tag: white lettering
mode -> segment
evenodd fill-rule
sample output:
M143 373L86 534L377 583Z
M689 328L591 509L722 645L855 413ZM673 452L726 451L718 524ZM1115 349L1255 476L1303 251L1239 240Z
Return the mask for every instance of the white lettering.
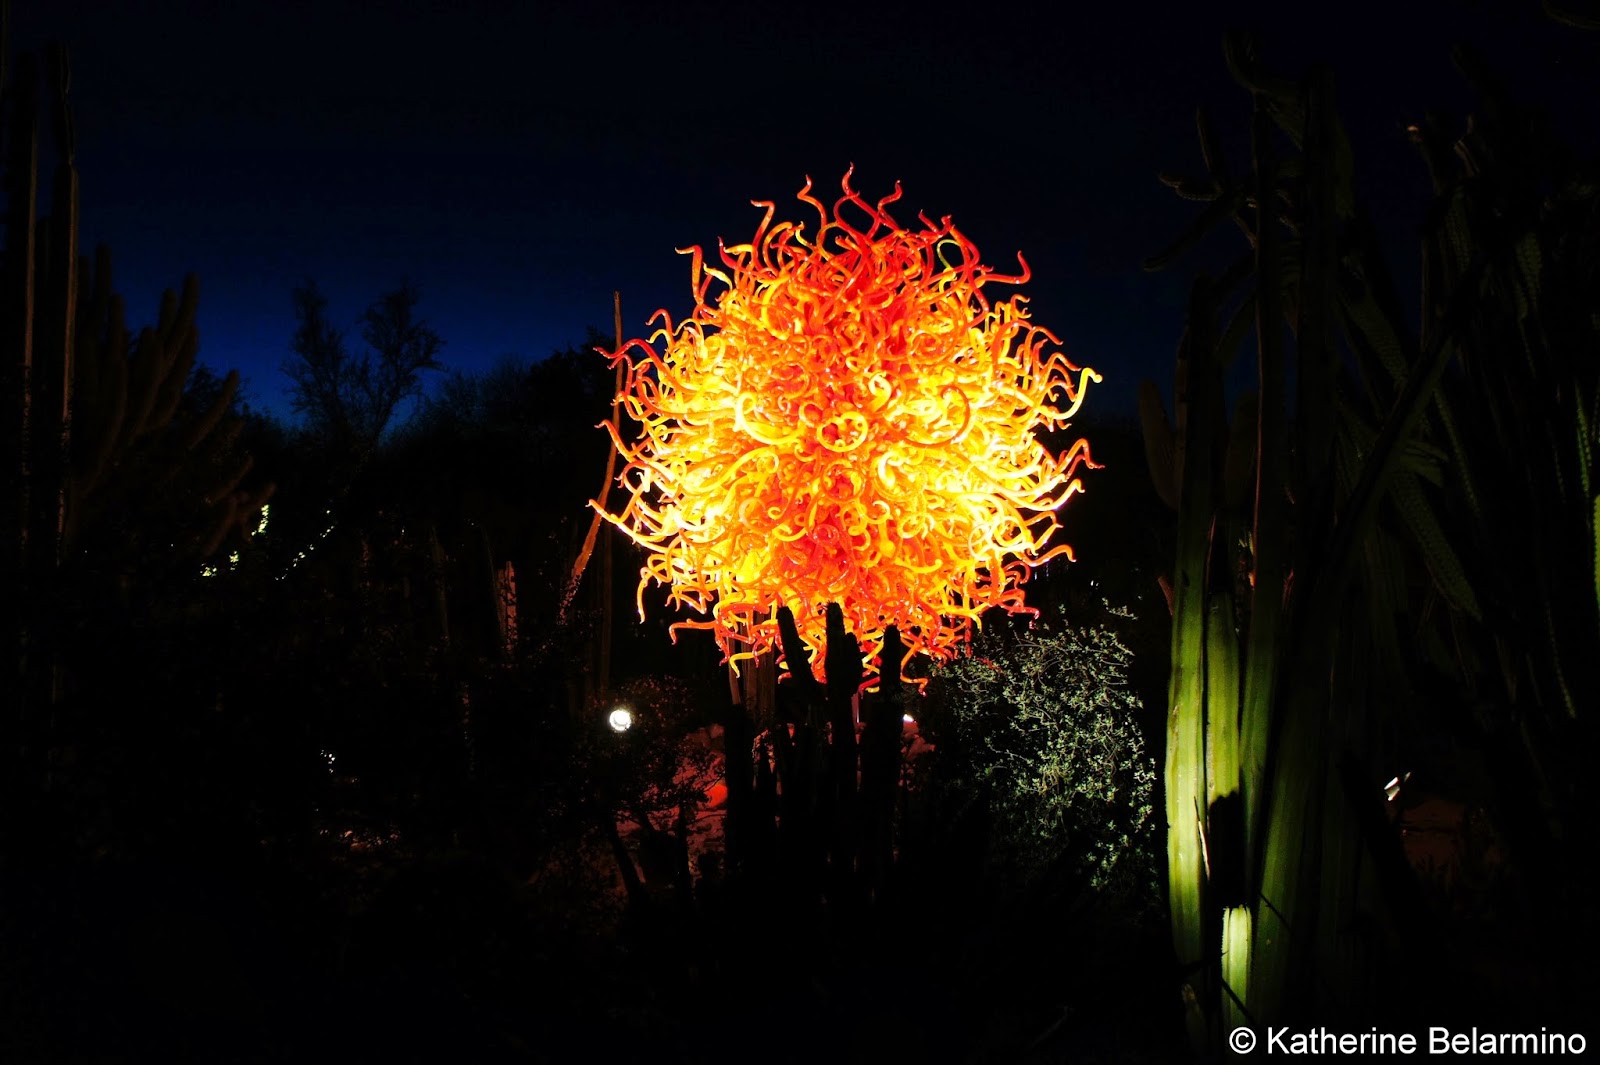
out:
M1465 1032L1452 1032L1442 1027L1429 1027L1428 1054L1540 1055L1582 1055L1587 1047L1586 1037L1580 1033L1568 1034L1550 1031L1541 1027L1538 1033L1514 1033L1481 1031L1474 1026Z
M1320 1027L1298 1032L1287 1027L1273 1028L1269 1026L1266 1030L1266 1052L1288 1056L1385 1054L1392 1055L1409 1055L1417 1052L1419 1045L1417 1037L1409 1033L1380 1033L1374 1028L1362 1033L1339 1033ZM1444 1029L1438 1029L1446 1038L1449 1033Z

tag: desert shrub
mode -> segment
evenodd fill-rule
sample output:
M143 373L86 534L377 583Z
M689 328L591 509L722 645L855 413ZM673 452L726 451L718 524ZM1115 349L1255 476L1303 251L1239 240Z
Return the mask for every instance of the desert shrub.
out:
M1132 654L1108 626L1071 626L1060 620L990 629L974 643L970 653L936 667L922 720L936 751L935 775L947 801L987 811L990 859L1005 876L1027 883L1064 877L1090 890L1145 904L1158 898L1154 849L1156 842L1156 767L1137 721L1142 705L1127 683Z

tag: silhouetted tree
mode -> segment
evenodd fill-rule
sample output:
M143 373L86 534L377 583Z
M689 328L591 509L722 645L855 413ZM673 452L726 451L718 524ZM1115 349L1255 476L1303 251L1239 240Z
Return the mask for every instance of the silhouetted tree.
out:
M414 283L404 279L399 287L380 296L362 315L362 337L370 351L356 356L347 351L343 334L326 317L327 302L313 279L292 293L298 325L291 342L292 357L282 365L292 382L293 407L307 419L307 429L359 466L370 456L401 403L419 393L422 372L442 368L436 356L444 341L414 311L421 297Z
M402 402L419 394L422 371L441 369L437 354L444 343L425 321L414 316L420 295L415 285L407 279L397 288L381 295L362 316L362 337L377 359L373 364L364 356L357 364L357 376L366 402L359 408L363 421L357 423L376 441Z
M342 334L325 317L327 302L314 281L308 279L306 285L293 291L292 298L298 326L291 342L292 357L284 362L282 370L292 381L293 407L306 417L312 432L334 439L349 438L352 421L346 407L355 401Z

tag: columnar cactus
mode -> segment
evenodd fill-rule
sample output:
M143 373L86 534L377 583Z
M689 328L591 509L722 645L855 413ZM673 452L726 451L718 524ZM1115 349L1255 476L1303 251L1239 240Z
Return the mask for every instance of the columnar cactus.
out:
M726 767L734 832L729 841L731 867L758 881L775 876L789 901L806 906L825 899L835 913L849 915L885 889L893 861L894 814L899 790L902 728L900 682L891 672L876 692L863 692L862 658L858 641L845 631L843 611L831 603L825 610L828 639L824 682L812 673L812 657L788 608L779 608L776 618L789 678L773 692L758 678L773 675L770 655L761 656L744 670L734 691L734 728L727 732ZM905 651L895 626L886 629L883 662L898 662ZM766 737L753 767L743 756L753 747L752 726ZM858 702L864 728L858 744L856 722Z
M165 293L157 322L130 342L121 299L112 290L109 254L99 249L92 266L78 255L78 189L66 54L52 46L44 60L49 122L41 126L40 67L31 55L20 56L4 97L6 241L0 269L0 368L0 461L11 474L0 517L7 539L0 579L8 662L20 663L20 674L0 686L23 692L24 703L38 707L58 699L63 675L61 648L53 645L54 618L69 588L82 590L86 574L135 565L127 540L145 523L149 545L195 562L218 549L226 536L250 530L272 487L241 488L250 463L231 448L240 425L224 421L239 378L232 373L208 411L180 410L198 344L195 322L197 282L187 278L182 294ZM57 162L49 186L49 216L40 217L40 139L52 141ZM108 550L122 557L107 564Z
M1236 1024L1369 1009L1358 973L1376 963L1386 945L1349 929L1379 927L1378 913L1404 911L1410 897L1397 842L1371 830L1378 782L1361 783L1381 731L1351 708L1371 702L1375 678L1404 687L1394 616L1405 607L1401 544L1426 562L1438 593L1465 610L1474 607L1459 561L1419 483L1438 477L1437 450L1424 437L1427 411L1445 415L1437 389L1475 290L1475 267L1464 270L1421 346L1389 314L1366 221L1354 197L1349 147L1335 114L1326 70L1297 83L1266 73L1247 38L1231 37L1228 64L1255 101L1252 172L1240 180L1226 170L1203 115L1199 125L1208 178L1162 178L1183 195L1213 204L1173 250L1147 264L1162 267L1218 220L1233 219L1251 247L1223 277L1196 281L1176 376L1177 429L1169 428L1157 391L1148 385L1140 401L1153 477L1162 495L1178 509L1178 553L1169 593L1174 617L1166 772L1173 941L1187 972L1192 1038L1205 1050ZM1258 390L1240 399L1228 425L1222 370L1245 337L1254 317ZM1377 525L1380 504L1397 512L1399 529ZM1354 875L1371 858L1378 884ZM1250 278L1256 286L1240 300L1233 291ZM1280 159L1280 137L1299 151Z

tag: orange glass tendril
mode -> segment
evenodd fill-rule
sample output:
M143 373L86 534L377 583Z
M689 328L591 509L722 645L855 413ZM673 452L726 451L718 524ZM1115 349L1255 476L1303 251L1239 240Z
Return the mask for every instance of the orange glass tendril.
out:
M1053 457L1035 431L1065 427L1098 374L1044 348L1061 342L1029 320L1021 294L991 306L981 291L990 282L1025 284L1030 272L1002 277L980 263L977 248L945 218L908 231L887 213L901 189L872 205L851 188L849 171L831 215L807 182L797 197L819 211L819 230L808 240L803 223L774 222L775 204L756 201L766 212L751 243L719 248L721 268L707 265L700 247L690 248L695 311L677 326L665 310L656 312L651 340L630 340L609 357L626 370L619 406L643 428L629 443L617 418L604 424L626 465L617 479L629 495L619 514L591 505L648 552L638 591L641 621L644 590L652 580L668 587L670 603L702 614L671 629L709 629L733 667L779 644L775 608L787 604L819 667L824 651L824 604L838 602L870 668L876 668L886 625L897 624L908 653L951 657L989 608L1028 612L1021 588L1030 569L1072 548L1046 546L1058 528L1055 511L1080 488L1079 466L1095 467L1083 438Z

